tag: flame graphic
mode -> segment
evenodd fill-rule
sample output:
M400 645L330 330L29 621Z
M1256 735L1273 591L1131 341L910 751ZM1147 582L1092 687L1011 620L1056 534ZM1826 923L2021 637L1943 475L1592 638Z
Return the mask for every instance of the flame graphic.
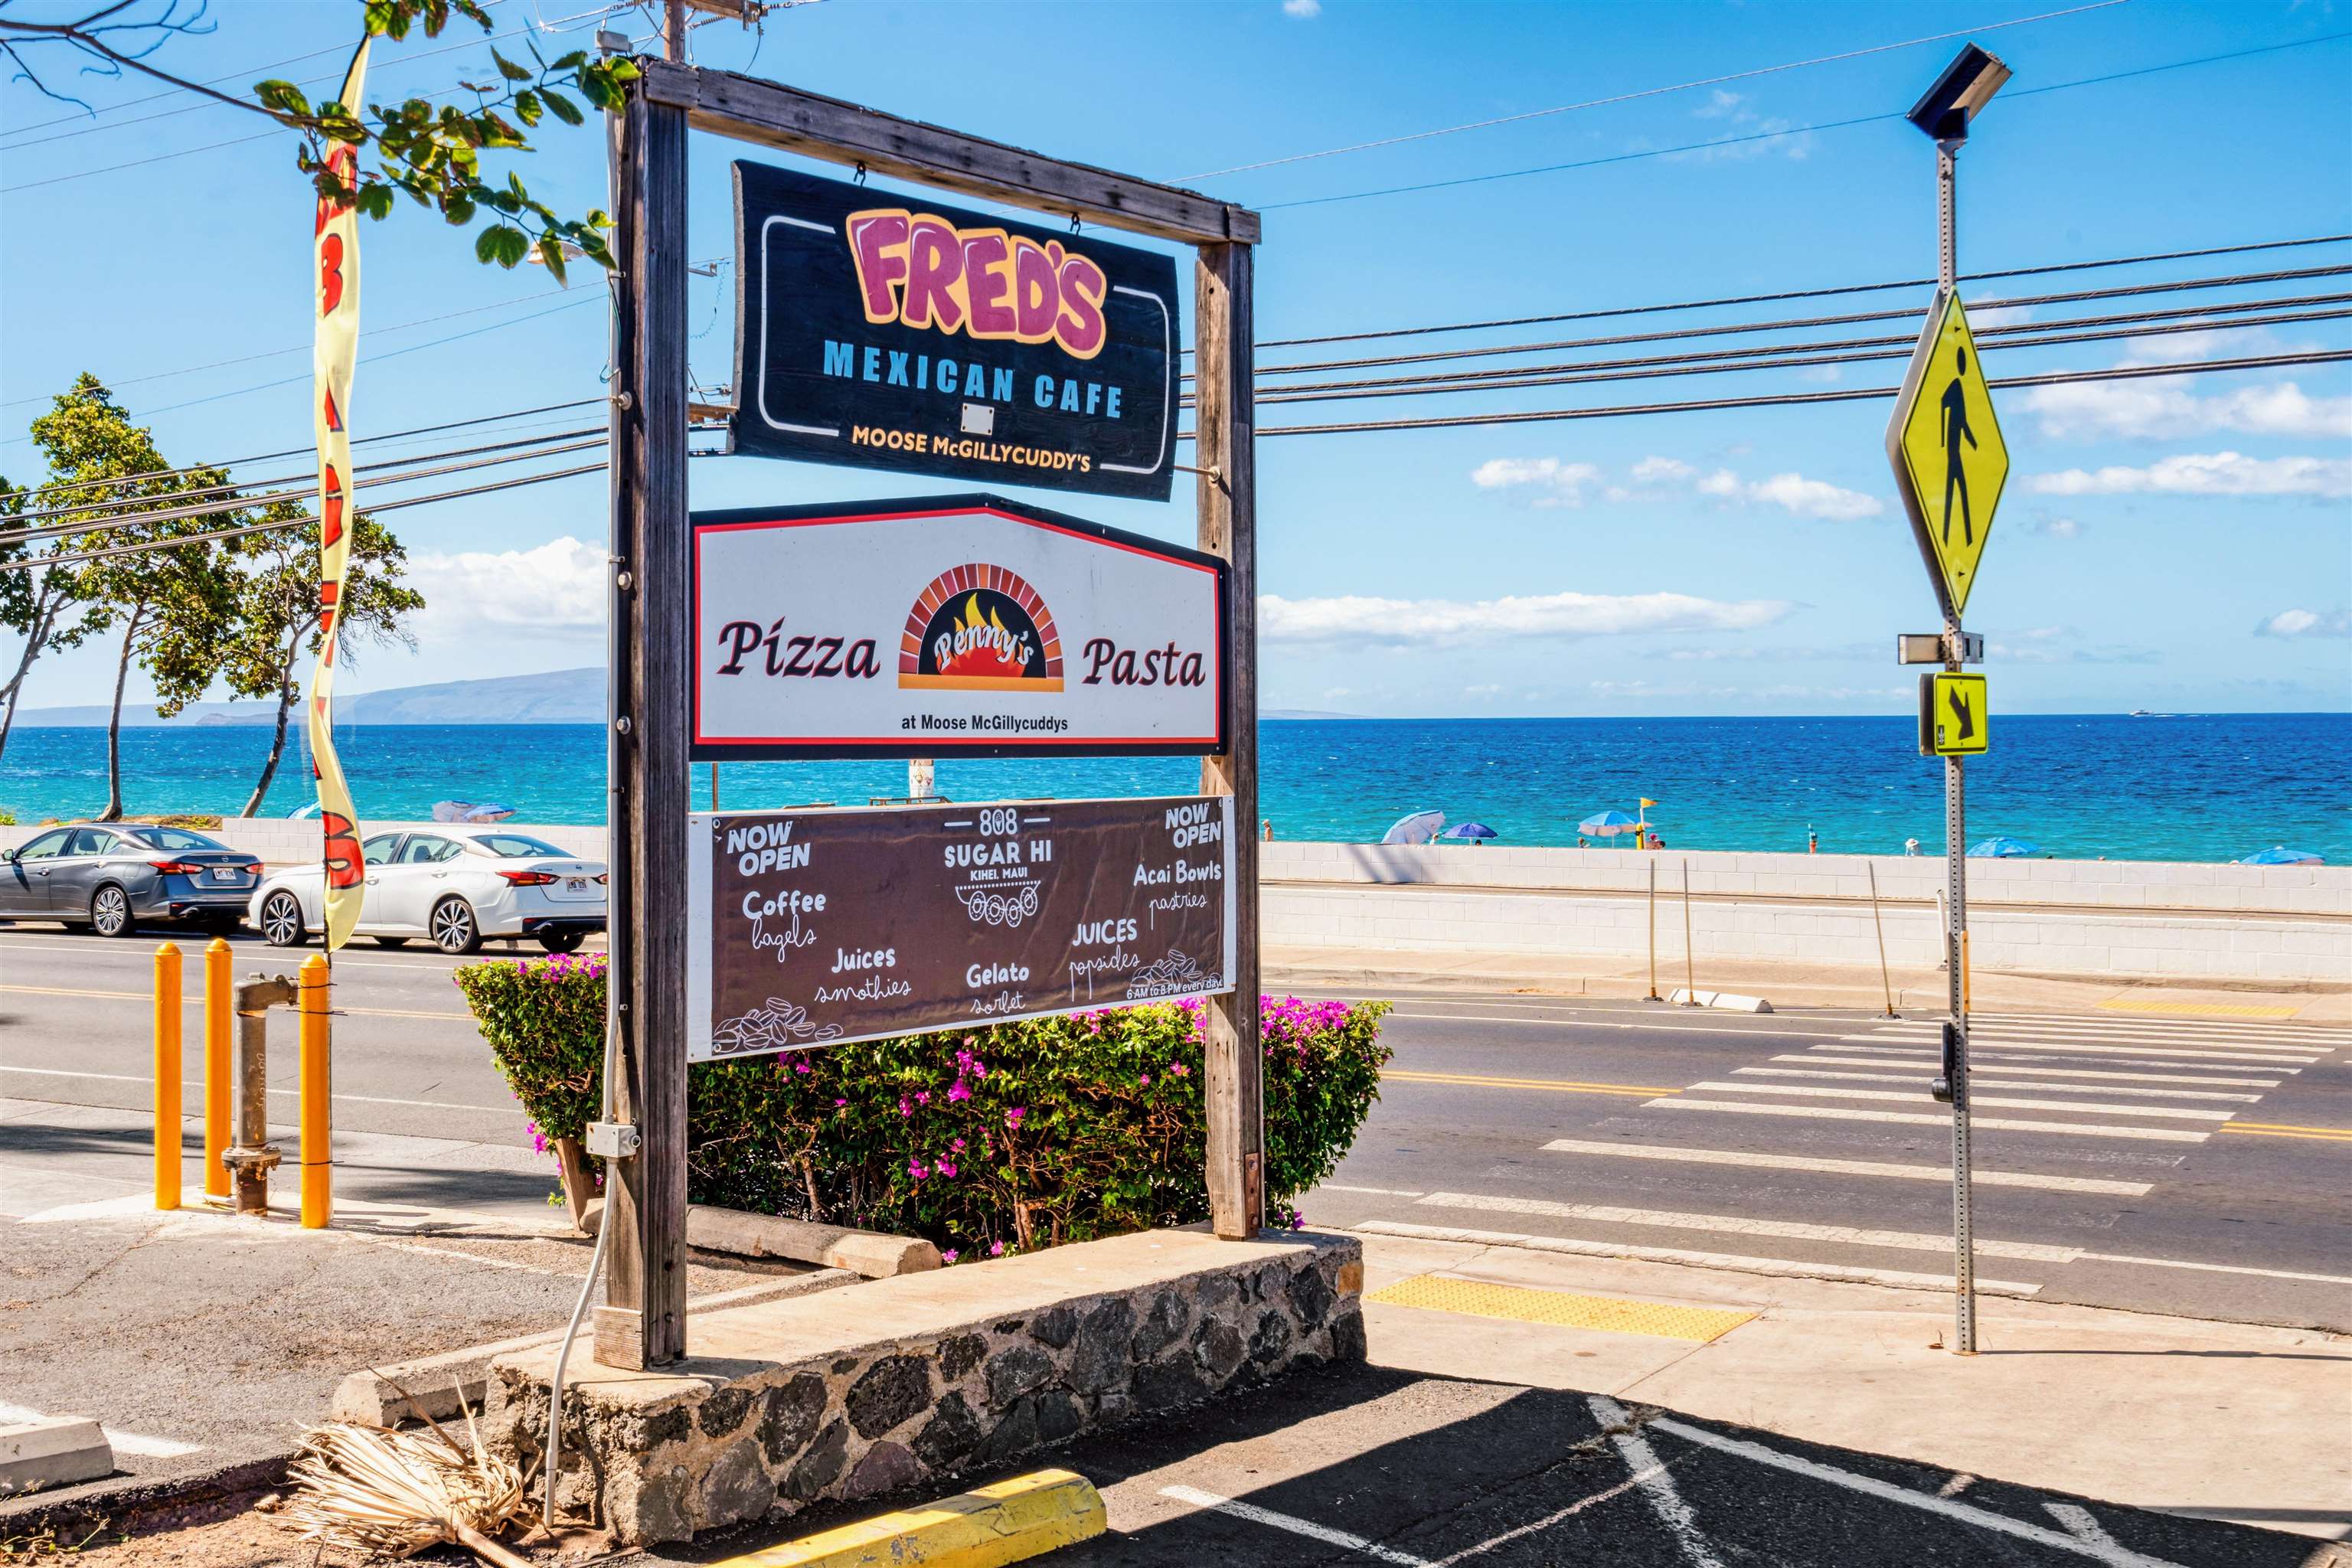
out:
M1022 677L1027 672L1027 637L1006 627L994 610L983 611L977 592L969 595L961 615L950 624L956 640L955 651L939 663L940 674L961 676Z

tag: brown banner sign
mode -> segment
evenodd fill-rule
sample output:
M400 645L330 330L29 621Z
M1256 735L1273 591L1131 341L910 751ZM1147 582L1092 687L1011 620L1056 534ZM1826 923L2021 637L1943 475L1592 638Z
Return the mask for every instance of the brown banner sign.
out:
M710 1060L1233 990L1235 931L1230 797L1205 796L695 815L689 870L688 1058Z

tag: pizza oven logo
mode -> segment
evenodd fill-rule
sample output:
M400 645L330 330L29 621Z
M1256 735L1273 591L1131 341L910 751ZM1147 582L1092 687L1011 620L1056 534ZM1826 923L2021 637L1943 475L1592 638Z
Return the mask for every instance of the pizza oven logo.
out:
M1064 686L1063 652L1053 616L1040 595L1021 577L1001 567L971 563L936 577L912 605L902 638L899 685L903 688L983 690L1061 691Z

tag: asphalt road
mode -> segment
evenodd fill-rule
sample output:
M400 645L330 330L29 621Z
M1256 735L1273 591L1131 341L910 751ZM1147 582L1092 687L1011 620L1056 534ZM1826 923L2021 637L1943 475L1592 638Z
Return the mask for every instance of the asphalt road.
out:
M1413 1233L1431 1228L1526 1239L1530 1245L1790 1273L1922 1284L1950 1278L1949 1114L1928 1098L1937 1022L1829 1010L1756 1016L1631 1003L1451 993L1400 995L1385 1036L1397 1047L1379 1106L1333 1180L1301 1200L1311 1223ZM2203 1317L2352 1331L2352 1264L2341 1247L2343 1210L2352 1191L2352 1031L2323 1026L2119 1014L1978 1017L1974 1081L1978 1272L1981 1288L2042 1299ZM492 1066L448 977L458 962L421 948L389 952L361 942L338 958L335 1109L337 1131L525 1145L526 1121ZM0 929L0 1098L136 1110L149 1104L151 936L122 942L25 925ZM249 938L236 942L236 973L291 971L314 949L272 950ZM272 1039L273 1117L290 1120L295 1080L290 1026ZM194 1040L201 942L187 939L187 1014ZM187 1107L197 1110L194 1055Z
M1452 994L1401 996L1385 1035L1396 1047L1378 1108L1333 1180L1301 1200L1310 1223L1420 1235L1433 1226L1541 1247L1785 1273L1926 1285L1952 1277L1949 1112L1929 1098L1939 1021L1825 1011L1749 1016L1641 1004ZM2340 1227L2352 1185L2352 1031L2286 1023L2120 1014L1977 1017L1973 1042L1974 1211L1979 1287L2044 1300L2290 1326L2352 1329L2352 1268Z

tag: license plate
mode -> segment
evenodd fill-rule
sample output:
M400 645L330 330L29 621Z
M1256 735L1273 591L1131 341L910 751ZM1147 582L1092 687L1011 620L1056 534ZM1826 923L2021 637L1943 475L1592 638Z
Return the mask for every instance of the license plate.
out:
M233 882L242 880L243 873L235 868L221 867L212 868L210 872L211 879L217 882Z
M586 894L589 889L589 883L586 878L573 877L566 879L564 886L567 893L579 894Z

